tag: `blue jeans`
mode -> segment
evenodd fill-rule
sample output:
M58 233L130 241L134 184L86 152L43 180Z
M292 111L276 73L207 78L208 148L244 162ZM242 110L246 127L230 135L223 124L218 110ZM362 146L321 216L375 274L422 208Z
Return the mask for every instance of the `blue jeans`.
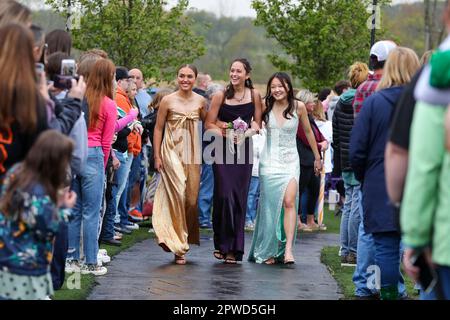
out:
M247 203L246 220L246 224L250 223L254 223L256 218L256 213L259 197L259 177L252 176L251 178L249 190Z
M126 204L127 206L127 214L130 207L132 190L136 182L139 182L140 186L140 191L142 195L142 188L143 184L142 183L141 178L143 174L141 166L142 160L142 153L139 153L138 155L134 157L132 162L128 179L128 184L126 188L127 200ZM135 208L141 212L142 212L142 208L141 201L139 201L139 202Z
M92 147L88 149L88 157L84 172L72 182L72 189L76 192L77 196L76 204L72 210L72 219L69 224L69 246L67 259L80 260L80 249L81 223L83 226L83 246L85 258L87 264L97 264L98 242L98 233L100 213L102 203L105 174L103 152L101 147Z
M113 189L112 193L115 198L115 207L116 213L114 223L119 224L125 225L128 221L128 208L126 200L127 200L127 195L125 191L127 186L131 165L133 160L133 154L124 153L122 154L117 152L116 155L120 163L120 168L116 171L117 183L117 187Z
M341 253L343 257L344 256L348 255L350 252L356 254L357 250L358 236L358 231L361 219L361 213L359 212L360 206L359 207L360 198L359 200L360 192L360 185L350 185L344 178L345 196L345 201L344 206L342 212L340 228Z
M114 237L114 221L116 213L116 194L113 192L117 192L117 171L115 171L113 181L110 186L106 187L111 189L109 198L106 198L106 205L105 214L103 222L102 229L100 237L101 240L112 240ZM117 156L118 159L121 156Z
M299 201L300 201L301 210L301 214L300 218L301 222L306 224L307 220L307 209L309 198L309 191L307 190L306 189L304 193L302 193L301 197Z
M382 291L392 289L392 293L396 293L396 296L392 297L393 300L398 298L398 283L404 283L403 277L400 271L400 263L403 253L400 234L396 232L384 232L380 233L372 233L375 246L375 262L377 266L379 266L381 273L381 289L382 299L384 295Z
M438 274L439 284L440 285L443 296L442 298L446 300L450 300L450 267L446 266L438 266L436 270L437 274ZM434 289L429 293L427 293L422 290L420 292L420 299L423 300L437 300L436 289Z
M372 280L374 276L372 267L375 267L375 246L372 234L365 232L363 220L364 215L362 205L362 193L360 190L359 195L359 203L358 203L360 215L360 221L358 233L357 250L357 265L352 279L355 285L355 295L360 297L369 296L378 293L378 289L374 286L367 287L369 283L372 284ZM398 291L400 296L406 295L406 288L403 282L398 282Z
M212 165L206 164L202 164L201 180L200 185L198 200L199 220L199 224L202 225L211 226L211 212L213 199L214 185L214 177L213 172Z
M59 227L58 233L56 235L54 240L53 255L51 265L51 273L53 286L54 290L59 290L63 285L65 277L65 263L67 255L68 247L68 225L65 221L61 221Z

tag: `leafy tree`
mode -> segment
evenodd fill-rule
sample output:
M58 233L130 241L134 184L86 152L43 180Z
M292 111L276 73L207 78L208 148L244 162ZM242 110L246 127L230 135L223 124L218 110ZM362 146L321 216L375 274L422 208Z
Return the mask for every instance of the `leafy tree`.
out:
M153 77L160 80L173 80L177 67L184 63L190 63L205 52L203 39L192 32L192 20L184 14L189 4L189 0L180 0L171 10L166 10L167 1L160 0L45 0L56 10L64 15L68 15L70 8L76 8L81 14L79 21L72 19L74 46L81 50L100 48L106 51L115 64L129 67L139 67L147 77Z
M252 75L252 80L256 83L265 83L270 75L276 70L267 57L270 54L281 50L281 48L274 39L267 39L264 28L255 26L252 18L246 17L234 18L222 16L218 17L210 12L202 11L196 12L189 12L188 15L195 21L194 26L194 32L205 39L205 43L207 48L207 54L197 59L195 63L200 70L209 73L214 80L222 80L227 81L229 78L229 65L233 59L243 57L249 59L253 68Z
M257 13L256 24L265 27L267 34L278 41L288 56L288 59L280 55L271 55L270 59L274 65L283 70L291 72L293 76L299 78L305 87L317 91L326 86L331 86L337 81L343 78L348 67L355 61L367 61L370 48L370 37L371 11L366 9L371 7L372 0L253 0L252 4ZM383 5L390 1L378 1Z

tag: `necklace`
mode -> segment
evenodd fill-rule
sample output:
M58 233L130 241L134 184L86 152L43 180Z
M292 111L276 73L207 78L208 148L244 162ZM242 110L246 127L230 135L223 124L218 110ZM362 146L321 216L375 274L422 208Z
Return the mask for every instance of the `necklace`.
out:
M246 92L245 91L245 87L244 89L244 93L242 97L242 98L239 99L235 97L235 101L236 99L239 103L243 101L245 97Z

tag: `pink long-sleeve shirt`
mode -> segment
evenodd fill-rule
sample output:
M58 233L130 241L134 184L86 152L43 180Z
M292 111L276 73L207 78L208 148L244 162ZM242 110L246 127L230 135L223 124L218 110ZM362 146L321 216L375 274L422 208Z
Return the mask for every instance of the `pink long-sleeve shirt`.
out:
M102 147L103 152L104 156L104 165L105 169L108 160L111 148L112 141L115 129L117 117L117 109L114 101L109 98L105 96L101 102L99 118L95 128L90 128L88 131L88 147Z
M119 132L131 122L135 120L137 118L138 114L138 110L136 109L131 109L129 113L127 115L120 119L116 120L115 131L115 133Z

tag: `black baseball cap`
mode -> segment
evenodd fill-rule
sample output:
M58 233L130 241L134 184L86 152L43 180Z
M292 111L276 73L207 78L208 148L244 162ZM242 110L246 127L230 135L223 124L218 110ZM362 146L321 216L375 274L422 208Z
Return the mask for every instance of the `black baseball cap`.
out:
M123 67L116 67L116 81L123 80L123 79L127 79L131 78L131 77L127 68Z

